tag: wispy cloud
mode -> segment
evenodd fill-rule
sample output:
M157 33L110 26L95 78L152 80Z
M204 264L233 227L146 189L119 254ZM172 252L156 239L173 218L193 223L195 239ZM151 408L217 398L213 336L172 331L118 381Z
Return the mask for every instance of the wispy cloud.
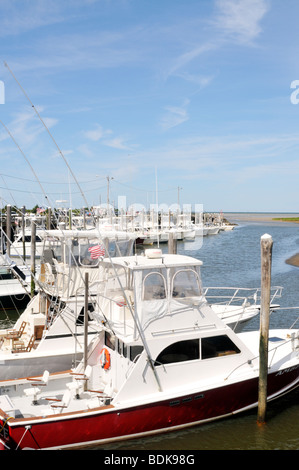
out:
M103 141L104 145L117 149L122 150L129 150L132 148L126 143L126 139L122 137L115 137L115 138Z
M109 134L113 134L111 130L104 130L102 126L98 124L96 124L94 128L95 129L88 130L83 132L83 135L88 139L96 142L97 141L98 141Z
M21 6L19 0L2 0L0 6L1 10L1 25L0 36L9 36L16 35L36 29L48 25L62 22L64 19L59 3L52 0L48 0L45 2L42 0L23 0Z
M212 41L201 45L197 46L175 58L172 65L168 70L165 79L172 75L177 75L180 70L185 67L191 62L198 58L201 55L217 48L218 44Z
M257 38L262 31L261 21L269 9L269 4L268 0L216 0L216 14L212 22L216 28L220 31L228 38L239 41L243 43L252 43L253 40Z
M113 148L121 150L130 150L131 146L127 143L127 139L122 136L113 136L113 131L109 129L104 129L100 124L96 124L93 129L88 130L83 132L83 135L89 140L93 142L99 142L103 145ZM86 144L80 148L84 148L84 152L87 153L87 146ZM91 150L90 153L91 155Z
M229 43L234 43L246 45L252 44L258 37L262 31L261 22L268 11L270 7L269 0L216 0L212 17L206 20L205 25L205 37L201 36L196 37L194 33L192 41L195 45L173 59L172 63L168 68L164 76L167 80L170 76L179 76L183 79L196 81L196 74L190 72L188 68L192 65L202 56L219 50ZM211 82L213 74L206 77L205 86ZM204 83L198 76L200 87Z
M160 121L160 124L163 130L167 130L171 128L175 127L183 123L189 119L189 116L187 111L187 107L190 101L189 100L185 100L181 107L173 106L168 106L164 108L166 112L163 116Z

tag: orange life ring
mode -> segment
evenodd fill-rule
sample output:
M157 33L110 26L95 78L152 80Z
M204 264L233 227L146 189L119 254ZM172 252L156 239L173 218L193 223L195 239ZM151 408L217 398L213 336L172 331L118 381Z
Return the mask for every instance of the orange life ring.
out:
M101 366L104 370L108 370L110 368L111 362L109 351L108 352L107 348L103 348L100 353L100 362Z

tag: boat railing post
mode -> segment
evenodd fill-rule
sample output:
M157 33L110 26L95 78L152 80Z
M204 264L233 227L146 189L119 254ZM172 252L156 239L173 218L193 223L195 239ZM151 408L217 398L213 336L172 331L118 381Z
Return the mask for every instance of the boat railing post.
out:
M258 396L258 413L257 420L259 424L265 423L266 415L267 391L268 367L268 348L269 328L270 306L271 276L272 249L273 245L273 241L271 235L266 234L261 237L261 299L260 322L260 332L259 355L259 373Z

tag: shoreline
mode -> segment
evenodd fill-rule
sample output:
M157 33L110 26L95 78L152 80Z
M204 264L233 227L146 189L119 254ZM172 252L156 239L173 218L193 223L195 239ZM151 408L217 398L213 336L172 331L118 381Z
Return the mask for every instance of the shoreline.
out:
M297 253L286 260L285 263L296 267L299 267L299 253Z
M237 213L227 212L223 215L229 222L233 223L252 222L256 223L260 222L260 223L264 222L276 224L279 223L284 224L288 224L292 223L297 224L299 223L299 218L297 213ZM299 253L296 253L289 258L285 260L286 264L299 268Z
M243 212L224 212L223 215L226 219L232 222L234 221L247 222L262 222L285 223L299 223L299 213L257 213L259 212L254 213L248 212L249 213Z

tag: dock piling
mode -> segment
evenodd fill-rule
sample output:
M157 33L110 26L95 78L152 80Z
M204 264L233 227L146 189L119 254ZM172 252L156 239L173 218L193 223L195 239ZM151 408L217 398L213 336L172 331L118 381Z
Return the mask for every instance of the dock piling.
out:
M261 237L261 299L260 322L260 332L259 355L259 374L258 397L258 414L257 418L258 424L264 424L266 419L267 389L268 367L268 346L269 328L270 306L271 274L272 253L273 241L271 235L266 234Z

